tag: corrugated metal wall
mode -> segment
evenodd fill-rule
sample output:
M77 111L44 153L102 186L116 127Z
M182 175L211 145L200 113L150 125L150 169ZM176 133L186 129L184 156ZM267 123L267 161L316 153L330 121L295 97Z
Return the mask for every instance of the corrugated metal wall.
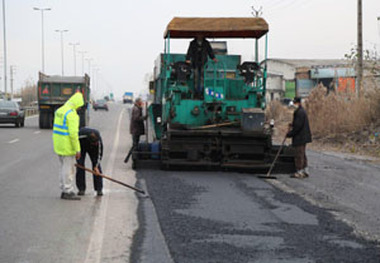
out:
M297 79L296 82L296 90L297 96L302 97L307 97L310 93L312 89L313 88L314 88L316 84L314 80L308 79Z
M310 75L311 79L318 79L331 78L348 77L352 77L356 76L354 68L315 68L310 70Z

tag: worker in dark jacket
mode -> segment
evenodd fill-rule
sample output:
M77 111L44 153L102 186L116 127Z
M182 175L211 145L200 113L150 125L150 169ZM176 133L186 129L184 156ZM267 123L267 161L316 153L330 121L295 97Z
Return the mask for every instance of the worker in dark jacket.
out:
M79 134L79 138L81 149L81 156L77 163L83 166L85 165L85 161L86 153L88 153L90 157L92 163L92 167L94 171L101 174L102 172L100 163L102 159L103 153L103 146L102 139L98 130L90 128L85 127L80 129ZM85 195L86 185L85 170L77 168L76 175L76 184L79 191L77 195ZM102 191L103 185L102 177L95 175L93 175L94 188L98 196L104 195Z
M303 178L309 176L307 169L306 144L311 142L312 138L309 123L307 114L301 103L301 98L297 97L293 100L294 105L298 108L294 112L292 125L290 123L291 130L287 133L287 137L292 137L292 144L296 151L295 158L296 173L292 177L299 178Z
M204 66L208 60L208 56L217 63L214 53L210 44L203 36L199 35L195 39L191 41L187 52L186 59L186 63L191 63L193 70L194 77L195 97L199 98L203 96L204 68Z
M131 112L130 129L130 133L132 136L132 141L133 143L127 156L123 162L127 163L134 150L137 149L141 135L145 134L144 120L148 117L144 117L142 112L143 104L141 98L137 98L135 102Z

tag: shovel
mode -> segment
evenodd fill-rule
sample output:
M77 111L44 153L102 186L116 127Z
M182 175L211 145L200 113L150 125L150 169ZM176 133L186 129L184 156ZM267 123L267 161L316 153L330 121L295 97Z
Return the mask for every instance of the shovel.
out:
M145 195L145 191L142 190L134 187L130 185L126 184L122 182L107 176L96 172L93 170L87 168L78 164L75 164L76 167L89 172L97 176L98 176L102 177L111 181L119 184L136 191L140 193Z

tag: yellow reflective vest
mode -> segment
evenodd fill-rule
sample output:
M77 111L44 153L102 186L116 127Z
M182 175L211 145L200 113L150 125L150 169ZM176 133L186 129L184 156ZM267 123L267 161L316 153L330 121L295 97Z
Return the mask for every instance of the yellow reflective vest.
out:
M79 128L79 117L76 111L79 108L84 105L84 101L82 93L77 92L62 106L56 110L54 118L53 133L53 138L54 150L57 155L68 156L72 156L79 152L80 152L80 145L78 136Z

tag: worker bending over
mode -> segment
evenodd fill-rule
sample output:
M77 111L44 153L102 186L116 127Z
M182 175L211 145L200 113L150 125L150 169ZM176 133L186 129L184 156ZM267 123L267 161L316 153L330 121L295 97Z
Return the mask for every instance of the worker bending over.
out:
M102 173L100 162L102 160L103 152L103 146L102 139L98 130L90 128L85 127L80 129L79 133L79 137L81 149L81 154L80 158L77 162L80 166L85 166L86 153L88 154L91 160L93 170L97 173ZM82 196L85 194L86 186L85 170L77 168L76 175L76 183L78 190L78 195ZM93 177L94 188L98 196L102 196L103 195L102 191L103 185L102 177L94 174Z

